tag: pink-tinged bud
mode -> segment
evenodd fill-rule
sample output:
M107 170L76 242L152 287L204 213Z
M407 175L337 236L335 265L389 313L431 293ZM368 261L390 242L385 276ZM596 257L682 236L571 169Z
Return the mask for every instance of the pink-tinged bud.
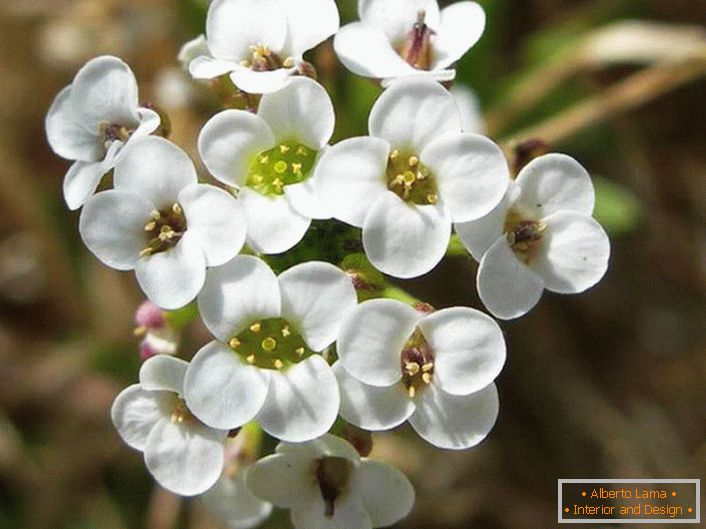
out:
M157 355L158 354L154 348L150 344L147 340L143 340L140 344L139 348L139 352L140 358L143 362Z
M414 309L419 312L425 314L429 314L434 313L436 309L430 304L425 302L418 302L413 305Z
M162 310L150 301L144 301L138 308L135 314L135 322L137 326L148 330L153 329L159 329L163 328L166 322Z

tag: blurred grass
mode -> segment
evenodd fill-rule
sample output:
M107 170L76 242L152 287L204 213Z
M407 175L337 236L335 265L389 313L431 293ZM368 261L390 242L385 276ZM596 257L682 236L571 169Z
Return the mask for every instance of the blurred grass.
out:
M503 324L509 344L509 365L498 380L502 403L499 424L481 447L462 453L441 452L423 444L407 429L376 437L376 455L399 465L414 481L419 495L416 510L400 527L411 529L534 529L554 525L557 477L698 477L706 471L705 387L706 367L706 160L704 156L706 93L702 77L668 80L668 88L593 122L581 123L551 146L581 160L594 176L597 193L596 215L612 234L613 252L609 274L601 284L582 296L546 295L539 307L523 320ZM174 123L174 140L195 156L197 130L216 109L212 93L179 75L175 58L181 43L203 31L206 4L200 0L61 0L0 3L0 64L3 68L0 95L0 205L0 385L0 528L7 529L218 529L218 525L190 499L181 503L153 486L139 454L123 446L111 426L107 411L116 392L136 379L139 363L131 316L141 297L132 277L101 267L81 245L76 232L77 214L64 211L60 183L68 164L53 156L44 140L43 117L52 99L87 58L102 53L120 54L137 70L142 98L165 105ZM483 0L489 23L483 39L458 65L459 80L475 89L487 114L490 134L498 141L567 115L567 110L588 100L600 105L610 88L659 64L589 64L578 44L594 31L621 20L638 19L665 24L683 34L706 24L703 2L647 0ZM381 90L375 83L351 75L338 65L328 44L308 54L334 98L338 115L335 140L367 132L367 113ZM453 258L425 278L409 283L414 294L438 307L460 304L481 307L473 286L474 266L467 258ZM197 324L188 329L181 349L186 357L209 337ZM356 18L354 1L339 1L344 22ZM278 511L266 528L288 528L286 513ZM678 47L677 38L666 37L665 51ZM194 105L180 104L184 89ZM182 82L166 87L165 74Z

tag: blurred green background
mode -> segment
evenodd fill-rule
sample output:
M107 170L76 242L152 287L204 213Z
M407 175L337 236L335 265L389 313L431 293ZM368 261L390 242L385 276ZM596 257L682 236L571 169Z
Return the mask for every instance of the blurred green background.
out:
M596 215L611 235L613 253L609 273L599 285L580 297L545 294L538 308L518 322L502 323L509 345L508 365L498 380L502 410L496 428L479 448L455 454L426 446L406 429L375 437L375 455L396 464L410 476L419 494L414 512L398 527L412 529L538 529L555 525L557 478L699 478L706 473L706 94L706 1L696 0L480 0L489 17L485 36L458 66L458 79L479 94L488 134L505 147L511 159L516 143L537 138L579 159L595 177L598 199ZM206 4L197 0L1 0L0 9L0 529L216 529L221 526L194 500L182 501L154 486L139 455L122 444L110 423L108 408L118 391L136 379L139 362L131 315L142 298L133 277L102 267L78 240L77 215L64 209L60 184L69 164L52 154L45 140L43 118L53 98L88 58L105 53L121 56L136 70L143 100L156 102L170 113L174 129L172 140L195 156L195 140L201 126L219 107L209 88L190 81L175 60L181 44L202 31ZM335 140L366 132L367 113L380 90L372 82L349 75L337 61L328 42L308 55L334 98L339 116ZM468 257L449 259L428 276L404 285L434 306L468 305L481 309L474 286L475 266ZM181 346L186 358L209 338L201 326L193 325ZM356 18L353 0L338 1L345 21ZM266 528L289 528L286 513L277 513Z

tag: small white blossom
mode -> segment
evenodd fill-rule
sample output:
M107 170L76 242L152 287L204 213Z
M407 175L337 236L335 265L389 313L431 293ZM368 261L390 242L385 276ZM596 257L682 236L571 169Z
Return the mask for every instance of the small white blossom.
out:
M580 293L595 285L606 273L610 251L610 243L605 231L591 216L594 208L595 194L589 174L575 159L561 154L548 154L535 159L524 168L509 188L501 204L487 216L474 222L456 224L456 231L465 246L480 263L477 278L478 292L487 309L498 318L511 319L524 315L537 304L544 290L565 294Z
M297 76L282 90L262 96L257 114L238 110L226 110L213 117L202 129L198 143L201 156L210 172L220 181L239 190L239 197L244 209L247 224L248 244L260 253L275 254L289 250L302 239L313 219L331 218L318 195L318 179L315 174L319 153L325 148L333 133L335 122L335 114L330 98L323 87L311 79Z
M96 190L103 176L113 168L124 147L138 139L154 132L160 124L159 114L149 109L139 107L137 82L133 73L123 61L113 56L101 56L90 61L79 70L72 83L57 95L46 117L46 130L49 143L55 153L64 158L75 161L65 176L63 188L64 197L69 208L73 210L80 208Z
M491 318L474 309L457 307L424 314L399 301L380 299L364 302L353 311L342 326L337 343L337 350L340 359L334 366L341 392L341 416L349 422L364 429L374 431L391 429L407 421L428 442L441 448L462 449L476 445L485 438L495 423L499 408L497 391L493 382L503 367L506 355L505 343L500 328Z
M161 486L177 494L190 496L202 493L211 488L220 477L224 464L224 442L228 432L207 427L195 418L186 406L183 399L183 381L188 363L173 357L161 355L147 360L140 369L140 383L130 386L121 392L114 402L111 411L112 419L122 439L131 447L144 453L146 467Z
M463 131L478 134L485 134L486 127L480 105L480 102L476 94L469 87L459 84L455 84L450 90L461 112L462 126Z
M257 94L273 92L282 88L302 63L304 52L313 48L338 31L340 22L337 6L333 0L215 0L209 8L206 26L206 39L209 52L191 61L190 71L194 78L209 79L228 74L235 85L245 92ZM192 45L186 53L194 50Z
M245 226L241 207L236 199L224 190L205 184L198 184L195 168L186 153L166 140L154 136L142 139L117 160L114 173L114 188L92 196L85 205L80 218L79 229L83 240L91 252L105 264L118 270L134 270L139 284L149 299L162 308L175 309L183 306L195 298L204 283L206 266L220 266L237 255L245 241Z
M371 263L384 273L401 278L415 277L430 271L444 256L449 242L452 223L474 220L488 214L500 201L509 183L509 169L500 148L485 137L463 132L460 112L453 96L438 83L423 77L396 81L375 103L369 119L370 136L345 140L328 149L321 158L317 171L320 195L337 219L362 228L363 247Z
M246 485L246 474L252 463L253 454L249 454L245 447L248 443L243 431L233 439L226 441L225 454L226 461L223 474L216 484L201 496L201 500L208 509L231 529L251 529L258 526L270 516L273 508L272 504L255 496Z
M480 39L485 27L485 13L477 3L468 1L456 2L440 11L437 0L358 0L359 21L344 26L335 37L334 46L339 59L348 69L361 76L386 80L400 77L426 75L441 81L453 80L455 76L454 64Z
M368 529L391 526L408 515L413 506L415 497L414 489L407 478L398 470L388 464L361 457L349 443L331 435L326 435L316 440L302 444L280 443L275 454L261 459L248 471L247 484L254 493L279 507L291 510L291 522L295 529Z
M202 56L209 56L210 52L208 46L205 35L202 34L182 45L177 58L182 68L188 70L191 63L195 59Z
M342 319L356 305L356 294L349 276L331 264L310 262L292 267L277 277L262 260L249 256L239 256L225 266L209 270L205 286L198 298L199 309L205 324L218 340L208 344L195 355L187 373L185 386L187 404L202 421L217 428L233 429L254 419L271 435L290 442L301 442L320 436L332 426L339 409L338 387L332 370L321 354L336 338Z

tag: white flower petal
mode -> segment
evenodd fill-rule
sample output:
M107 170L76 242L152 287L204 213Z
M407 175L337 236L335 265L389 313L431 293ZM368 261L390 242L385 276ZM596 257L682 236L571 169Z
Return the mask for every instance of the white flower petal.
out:
M189 73L196 79L213 79L231 72L241 67L238 63L231 60L218 59L205 55L200 55L192 59L188 65Z
M88 130L98 130L98 126L102 123L117 124L131 128L139 123L139 118L137 114L138 102L138 86L134 75L127 64L115 57L109 56L102 56L91 60L79 70L73 82L70 97L73 110Z
M307 262L288 269L278 277L282 299L282 317L292 323L310 348L315 351L321 351L335 341L342 321L357 304L357 296L350 276L337 267L323 262Z
M454 222L464 222L481 218L491 212L499 203L507 190L510 180L509 169L504 155L499 147L487 137L473 134L453 132L437 137L421 153L420 158L436 177L440 196L448 209Z
M321 198L318 190L319 184L315 176L311 176L306 181L296 184L288 185L284 187L284 193L291 207L302 216L314 219L319 219L323 220L332 218L332 211L328 205Z
M285 43L287 35L287 24L284 12L280 9L279 3L275 0L214 0L209 7L206 24L206 35L209 49L215 58L238 61L251 58L250 46L257 45L266 45L275 53L279 53Z
M398 383L385 387L370 386L359 381L345 370L341 361L332 366L338 381L341 399L340 415L348 422L363 429L371 431L382 431L394 428L405 422L416 411L413 401L409 399L402 385Z
M477 96L471 89L464 85L458 84L454 84L450 91L457 103L461 112L463 131L468 133L483 134L486 128L479 100Z
M313 149L320 150L328 143L333 133L335 124L335 117L333 105L327 92L318 82L306 77L293 77L286 86L277 92L266 94L262 97L257 113L270 127L278 141L289 141L296 140Z
M439 69L449 67L461 58L481 37L485 29L486 17L483 8L475 2L464 1L453 4L442 10L440 24L433 45L434 54L433 69Z
M154 207L151 203L139 196L114 190L108 190L97 194L89 199L82 210L79 222L79 230L82 239L91 252L106 265L118 270L132 270L138 262L140 251L146 247L147 241L144 226L149 220Z
M399 301L387 299L377 299L361 303L352 311L341 326L337 342L337 351L341 362L346 371L365 384L382 387L390 386L400 380L402 375L400 355L406 342L411 336L418 321L422 318L422 314L411 307Z
M184 392L184 377L189 364L185 361L168 355L158 355L145 361L140 369L139 375L140 383L143 389L150 391L166 391L175 393L181 396Z
M512 197L517 193L519 193L519 189L514 182L510 182L508 189L499 205L494 208L489 214L477 220L469 222L455 224L454 227L456 232L464 246L471 254L476 261L480 262L484 254L497 240L503 233L508 210L512 201Z
M538 255L536 261L531 264L532 268L541 276L547 289L556 292L566 294L581 293L594 285L606 274L610 252L610 243L607 235L601 225L592 218L572 211L561 211L543 219L547 226L542 244L542 250Z
M178 54L177 59L183 68L188 69L191 62L198 57L204 56L208 57L210 53L205 35L202 34L183 44Z
M374 105L369 118L369 127L370 135L388 140L394 148L411 150L418 155L434 139L447 132L461 132L462 126L460 110L453 97L442 85L427 77L410 77L393 82Z
M221 342L212 341L197 352L187 370L184 384L185 390L185 399L188 407L199 419L211 427L230 430L241 426L253 418L262 407L268 392L269 377L266 371L247 364L231 349Z
M344 25L336 35L334 41L334 49L339 59L350 71L361 76L379 79L415 74L414 68L404 61L393 48L384 32L380 29L358 22Z
M162 138L153 136L140 139L133 144L125 156L119 156L115 164L114 179L114 186L116 190L128 192L138 195L149 201L158 209L170 208L173 204L177 202L180 191L188 185L197 183L196 171L192 162L186 153L177 146Z
M139 124L137 128L126 142L126 145L130 145L137 140L143 137L149 136L151 134L161 125L161 119L158 113L148 108L138 108L137 111L139 119Z
M222 189L207 184L193 184L183 189L180 193L178 199L183 209L187 222L188 231L199 244L205 255L207 266L220 266L233 259L240 251L245 242L246 232L245 218L239 202L230 194Z
M255 71L242 67L233 71L230 75L232 81L242 91L253 94L265 94L277 91L283 89L290 80L295 70L294 68L287 69L283 68L270 71Z
M246 187L240 190L239 198L244 210L247 226L247 240L250 246L257 252L267 254L277 254L285 252L295 246L303 238L311 223L311 219L304 217L295 211L284 196L268 197Z
M537 158L532 161L521 170L516 180L521 189L521 194L517 202L531 213L534 219L539 219L561 210L571 210L591 216L595 200L594 188L588 172L574 159L566 155L552 153Z
M355 478L359 485L363 506L370 517L373 527L389 527L406 517L412 509L415 501L415 490L405 475L397 469L385 463L368 459L363 459L355 474Z
M199 153L209 171L222 183L232 186L241 186L245 184L249 171L250 166L255 156L264 151L271 149L275 144L275 138L270 128L262 118L249 112L229 109L218 113L205 124L199 135L198 142Z
M154 426L172 411L168 407L173 404L173 396L163 392L152 392L146 391L138 384L134 384L123 390L116 398L111 408L111 414L112 420L119 434L126 444L135 449L143 451L150 433Z
M433 382L429 387L420 393L416 400L417 412L408 420L418 434L428 442L440 448L459 450L469 448L480 443L493 428L499 412L499 402L497 390L494 384L468 396L455 396L444 392Z
M501 373L506 357L506 347L501 329L493 319L477 310L464 307L456 307L440 310L429 315L418 323L435 356L434 367L434 378L442 390L453 395L467 395L488 386Z
M273 371L270 375L270 384L268 396L256 419L268 434L288 442L302 442L316 438L328 431L335 421L339 410L340 398L336 379L330 367L320 355L314 355L284 371Z
M358 137L345 140L326 150L319 161L316 170L316 178L320 196L333 213L336 218L357 227L362 227L367 213L379 197L386 193L387 189L385 173L391 146L383 139L369 137Z
M326 516L326 505L321 493L313 496L309 502L296 505L291 509L291 522L295 529L372 529L370 518L364 509L361 501L357 494L349 493L336 498L333 516Z
M70 168L66 174L63 183L63 195L69 209L76 210L80 208L95 192L100 182L106 171L103 162L90 162L76 161Z
M195 237L188 230L174 248L140 259L135 266L136 278L143 291L150 300L163 309L172 310L183 307L194 299L202 289L205 279L206 260L203 251Z
M299 57L306 51L313 48L338 31L340 23L338 9L334 0L301 0L294 2L286 0L280 3L286 11L288 26L287 40L285 48L293 57Z
M97 128L93 130L88 128L91 124L82 123L74 111L71 102L71 94L72 86L70 85L59 92L48 111L45 122L48 141L53 151L61 157L71 160L79 160L87 162L93 162L101 160L105 153L105 148L99 137Z
M300 503L310 501L318 492L315 481L311 479L315 463L314 457L302 457L298 454L278 453L263 458L247 470L246 480L247 486L253 493L280 508L291 508Z
M355 448L348 441L330 434L326 434L316 439L303 443L292 443L282 442L277 445L276 452L283 454L293 454L303 458L316 459L326 456L337 457L342 457L356 463L360 460L360 456Z
M544 283L541 277L518 259L511 248L505 236L501 236L488 250L481 260L477 275L477 287L479 295L486 308L496 317L502 319L512 319L524 315L536 305L541 297L544 287Z
M244 468L233 478L224 476L217 482L215 486L202 495L201 499L209 510L230 527L234 529L254 529L268 518L272 511L272 504L261 500L250 491L246 484L246 472Z
M382 272L398 278L411 278L420 276L430 271L441 261L447 249L451 233L451 220L443 204L420 206L406 203L393 192L387 192L378 199L366 216L362 236L365 252L371 263Z
M154 427L148 438L144 453L146 466L159 484L170 491L183 496L191 496L200 494L211 488L220 477L224 464L224 452L223 443L227 432L211 429L194 421L172 422L165 418Z
M276 318L280 316L281 306L279 284L277 278L270 268L260 259L250 256L239 256L225 265L209 270L203 289L198 298L199 311L206 326L216 337L225 342L259 319Z
M438 28L440 15L437 0L358 0L358 10L361 21L384 31L389 41L394 42L405 36L413 29L413 25L417 22L418 11L425 11L425 23L435 30Z

